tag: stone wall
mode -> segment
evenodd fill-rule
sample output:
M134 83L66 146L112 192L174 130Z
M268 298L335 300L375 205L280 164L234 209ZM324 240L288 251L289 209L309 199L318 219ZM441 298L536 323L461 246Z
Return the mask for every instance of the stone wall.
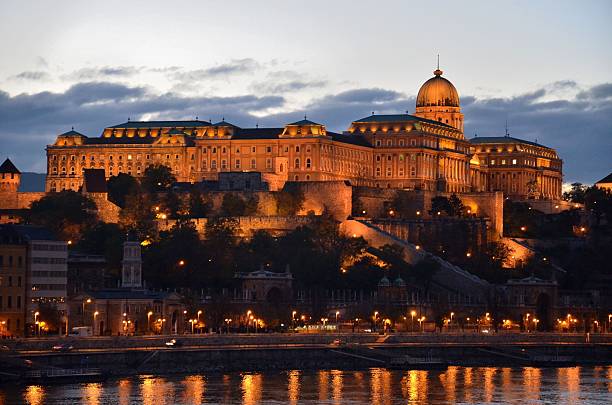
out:
M342 181L313 181L307 182L292 183L297 187L303 191L305 199L303 209L297 214L304 215L312 211L315 215L319 215L326 211L336 219L340 221L347 219L351 215L352 203L352 196L353 188L348 182Z
M111 223L117 223L119 220L119 216L121 208L112 202L108 200L106 193L88 193L87 196L92 199L95 203L97 207L97 214L99 219L104 222Z
M31 207L32 202L36 201L45 196L44 192L4 192L0 194L0 209L27 209Z
M293 230L300 226L310 225L313 218L309 216L291 216L287 217L279 216L250 216L248 217L236 217L239 229L238 235L242 237L249 237L255 232L259 230L265 230L273 234L283 234ZM199 218L190 220L195 226L199 234L203 237L208 219L206 218ZM157 220L157 226L159 231L169 230L176 224L177 220Z

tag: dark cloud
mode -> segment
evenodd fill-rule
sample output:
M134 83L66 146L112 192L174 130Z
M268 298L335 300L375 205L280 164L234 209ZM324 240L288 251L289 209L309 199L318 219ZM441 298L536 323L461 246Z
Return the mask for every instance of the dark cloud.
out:
M261 82L253 84L251 88L255 93L272 94L286 93L295 92L310 88L321 88L326 86L327 82L322 80L316 81L312 81L290 80L292 81L280 82Z
M62 76L62 79L78 81L111 78L115 77L116 78L133 76L144 69L140 67L128 66L103 66L101 67L93 67L83 68Z
M271 109L286 108L284 96L189 97L176 93L157 94L146 88L106 82L88 82L74 85L62 93L45 92L12 96L0 90L0 152L13 156L21 169L45 171L44 146L54 140L56 135L74 125L76 129L90 136L98 136L104 127L122 122L128 118L173 119L219 119L223 116L229 121L241 126L267 125L277 126L298 120L306 113L309 119L323 123L332 131L344 131L353 121L371 114L414 112L415 98L392 90L376 88L353 89L332 95L326 95L312 101L301 110L258 117L261 113ZM564 161L565 181L593 182L612 171L612 84L606 83L581 90L576 98L556 100L552 96L561 90L578 89L576 84L568 81L555 83L542 89L514 97L481 99L470 96L462 96L462 108L466 118L465 127L466 137L503 135L507 119L511 136L541 143L557 149Z
M27 80L36 81L45 80L49 78L50 77L48 73L44 71L25 71L15 75L8 78L11 80Z
M182 82L199 82L205 80L239 74L251 73L260 68L260 64L253 59L248 58L233 60L227 63L204 69L200 69L184 71L182 70L171 71L169 77L174 80Z

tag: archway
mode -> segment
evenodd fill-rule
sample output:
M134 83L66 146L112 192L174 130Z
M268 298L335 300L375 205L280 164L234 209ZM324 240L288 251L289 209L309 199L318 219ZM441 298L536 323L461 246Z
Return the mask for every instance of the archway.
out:
M538 320L537 327L538 330L550 330L550 296L546 293L540 293L537 298L536 303L536 315Z

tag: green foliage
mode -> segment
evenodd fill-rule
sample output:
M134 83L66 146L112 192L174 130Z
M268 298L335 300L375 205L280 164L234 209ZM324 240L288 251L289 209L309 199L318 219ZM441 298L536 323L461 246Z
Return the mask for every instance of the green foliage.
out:
M189 216L193 218L203 218L209 216L211 212L212 208L212 204L209 200L205 199L201 192L197 189L193 188L190 192L189 197Z
M176 219L180 216L183 211L183 205L180 197L177 193L170 189L164 195L162 201L162 205L164 208L163 212L164 210L170 219Z
M156 236L156 232L154 207L149 194L141 193L127 195L126 199L125 208L121 210L119 218L119 224L124 230L136 232L140 240L149 239Z
M432 198L432 207L430 211L430 215L437 216L438 212L443 213L451 217L460 217L465 214L466 208L462 202L456 194L452 194L449 198L441 196L439 196Z
M287 188L281 191L274 194L276 202L278 215L285 216L289 216L296 215L303 207L304 202L305 198L304 194L301 188L296 187L294 188Z
M125 239L125 232L116 224L100 222L85 231L82 237L76 246L77 250L93 254L104 255L109 269L115 269L120 267L122 258L122 245Z
M254 194L250 195L245 201L239 194L233 193L226 193L223 198L221 206L221 215L227 217L248 216L255 215L258 210L258 197Z
M563 198L572 202L577 203L585 203L585 193L588 188L581 183L577 182L571 184L571 190L563 193Z
M125 207L126 201L126 196L140 192L140 185L135 178L128 174L121 173L116 176L110 177L107 183L109 200L122 208Z
M59 238L65 240L78 240L84 230L93 225L96 221L96 204L89 198L79 193L72 191L65 190L57 193L49 193L39 200L32 203L29 215L29 220L32 224L47 228Z
M167 190L176 182L176 179L169 167L164 165L157 164L148 166L145 170L143 178L141 180L141 185L144 191L151 194Z

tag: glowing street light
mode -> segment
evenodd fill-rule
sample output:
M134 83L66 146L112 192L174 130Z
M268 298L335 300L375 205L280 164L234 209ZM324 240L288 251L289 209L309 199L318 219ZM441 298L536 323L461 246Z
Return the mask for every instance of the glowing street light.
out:
M38 317L40 314L37 310L34 314L34 320L36 327L36 334L39 335L39 326Z
M338 318L340 313L341 312L337 311L335 313L336 330L337 333L339 330Z
M413 310L410 312L411 318L411 332L415 331L413 330L414 322L414 318L416 315L417 314L415 310Z

